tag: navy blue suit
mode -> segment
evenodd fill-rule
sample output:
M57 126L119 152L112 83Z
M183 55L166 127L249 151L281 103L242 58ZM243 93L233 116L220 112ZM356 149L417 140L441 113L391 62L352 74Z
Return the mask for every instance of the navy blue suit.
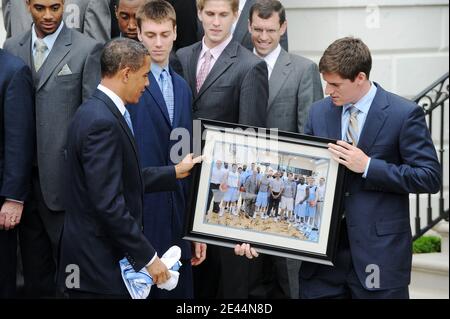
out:
M129 105L128 109L132 119L137 147L139 151L142 167L155 166L174 165L170 156L172 148L182 138L177 135L175 140L171 140L171 134L173 129L181 128L185 129L191 142L192 136L192 95L187 82L171 69L170 71L172 79L174 95L174 109L173 124L171 124L166 104L163 95L155 78L151 72L149 75L150 85L145 91L137 105ZM182 250L182 260L183 266L180 272L180 278L177 288L170 292L154 288L151 292L151 298L189 298L193 297L192 286L192 272L190 263L191 253L191 243L182 239L189 186L189 180L178 180L176 191L151 194L146 194L144 198L144 233L161 257L172 245L179 245ZM188 148L185 152L190 152Z
M132 133L118 109L107 95L97 89L90 99L79 108L74 117L68 133L67 160L67 186L65 192L66 213L61 245L60 271L59 283L64 286L67 265L77 264L80 272L80 286L78 291L94 294L127 297L128 293L120 273L119 260L126 257L136 272L142 269L155 254L155 250L142 233L143 201L144 192L159 191L170 191L176 188L175 170L173 166L141 169L137 150Z
M410 279L412 255L409 202L409 193L435 193L440 189L441 170L422 109L414 103L384 90L376 83L378 89L369 111L364 127L360 135L358 146L371 160L367 178L349 171L345 185L344 213L346 217L341 232L336 267L323 266L304 262L300 271L300 297L307 298L353 297L362 298L407 298ZM305 134L341 140L341 119L342 107L334 106L330 97L312 104L305 130ZM365 269L369 265L378 265L380 272L380 283L379 288L366 285L366 279L373 271ZM341 283L346 281L356 289L345 290Z
M30 190L31 178L31 172L35 143L34 116L34 92L31 71L22 60L0 49L0 180L0 209L6 199L25 201ZM0 230L0 298L14 298L16 273L16 229L7 231Z

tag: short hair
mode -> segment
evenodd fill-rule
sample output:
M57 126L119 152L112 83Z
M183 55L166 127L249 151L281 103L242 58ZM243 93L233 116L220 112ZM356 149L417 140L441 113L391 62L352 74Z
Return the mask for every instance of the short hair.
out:
M144 20L151 20L156 22L161 23L167 20L171 21L174 27L175 27L177 23L176 18L176 13L174 7L168 2L164 0L151 0L153 1L148 1L142 6L138 10L136 15L137 24L140 30Z
M284 7L279 0L257 0L250 9L249 18L251 24L253 21L253 17L254 13L257 13L258 17L262 19L269 19L274 13L278 14L280 22L280 26L286 22L286 11Z
M128 67L134 72L140 69L144 65L146 56L150 56L148 49L141 43L137 41L126 38L118 38L110 41L106 44L102 52L101 59L101 72L102 78L106 77L109 78L114 76L121 70Z
M239 0L225 0L223 1L228 1L231 5L232 11L234 12L238 12L239 10ZM197 0L197 8L200 12L201 11L204 9L206 2L211 1L213 0Z
M346 37L334 41L325 51L319 63L319 69L321 73L337 73L340 77L354 81L360 72L364 72L369 80L369 78L372 66L372 57L369 48L365 45L361 39L350 37Z

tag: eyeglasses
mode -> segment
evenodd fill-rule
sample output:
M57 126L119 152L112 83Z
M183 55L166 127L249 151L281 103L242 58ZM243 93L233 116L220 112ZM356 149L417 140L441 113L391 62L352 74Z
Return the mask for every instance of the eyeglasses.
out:
M260 35L264 33L265 32L269 35L275 35L281 29L266 29L255 27L251 27L252 31L255 33Z

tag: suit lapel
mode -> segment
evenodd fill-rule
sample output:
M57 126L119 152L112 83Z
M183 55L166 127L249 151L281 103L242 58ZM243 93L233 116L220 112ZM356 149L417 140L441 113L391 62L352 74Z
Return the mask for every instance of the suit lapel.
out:
M323 116L326 119L327 123L327 137L332 139L341 140L342 138L342 130L341 126L342 118L342 113L343 107L341 106L335 106L332 102L330 98L328 98L329 100L329 108L327 114Z
M28 66L34 70L34 63L32 59L31 42L31 31L28 31L23 37L20 41L19 44L23 49L19 50L19 56Z
M167 124L171 127L170 119L165 101L162 93L156 79L153 74L153 73L150 72L149 77L150 82L150 86L146 88L158 106L162 114L165 119Z
M135 154L135 158L137 162L138 167L140 167L138 156L137 148L136 146L134 137L130 129L123 116L120 112L119 110L112 100L105 94L101 91L97 89L94 93L93 96L99 99L104 102L116 118L120 124L120 125L125 132L131 144Z
M244 6L240 15L233 34L233 39L239 43L241 43L248 31L248 19L250 11L251 6L254 4L255 0L247 0L246 4Z
M236 58L237 54L238 42L232 41L225 49L217 61L214 65L207 77L194 101L198 100L207 89L214 84L214 83L234 62Z
M36 91L39 91L42 86L46 83L50 76L54 73L55 69L58 65L70 51L72 42L71 35L71 30L64 26L59 35L58 36L52 49L42 66L40 79Z
M389 105L386 96L386 92L377 84L373 83L373 85L377 85L377 92L370 108L362 131L360 134L360 138L358 143L358 147L367 154L372 146L383 126L386 120L387 116L385 110Z
M197 94L196 84L197 76L197 68L198 62L202 47L202 42L200 41L199 43L192 48L192 54L189 63L189 68L188 72L189 82L191 86L191 89L194 95L194 98Z
M274 101L287 79L292 70L290 67L291 63L290 57L288 53L282 48L280 55L277 60L270 78L269 83L269 97L268 108L270 109Z

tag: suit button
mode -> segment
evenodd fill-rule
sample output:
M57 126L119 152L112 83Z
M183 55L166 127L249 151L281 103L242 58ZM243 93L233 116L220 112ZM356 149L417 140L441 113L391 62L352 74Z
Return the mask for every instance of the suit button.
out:
M346 197L350 197L351 195L351 193L347 192L345 192L344 196Z

